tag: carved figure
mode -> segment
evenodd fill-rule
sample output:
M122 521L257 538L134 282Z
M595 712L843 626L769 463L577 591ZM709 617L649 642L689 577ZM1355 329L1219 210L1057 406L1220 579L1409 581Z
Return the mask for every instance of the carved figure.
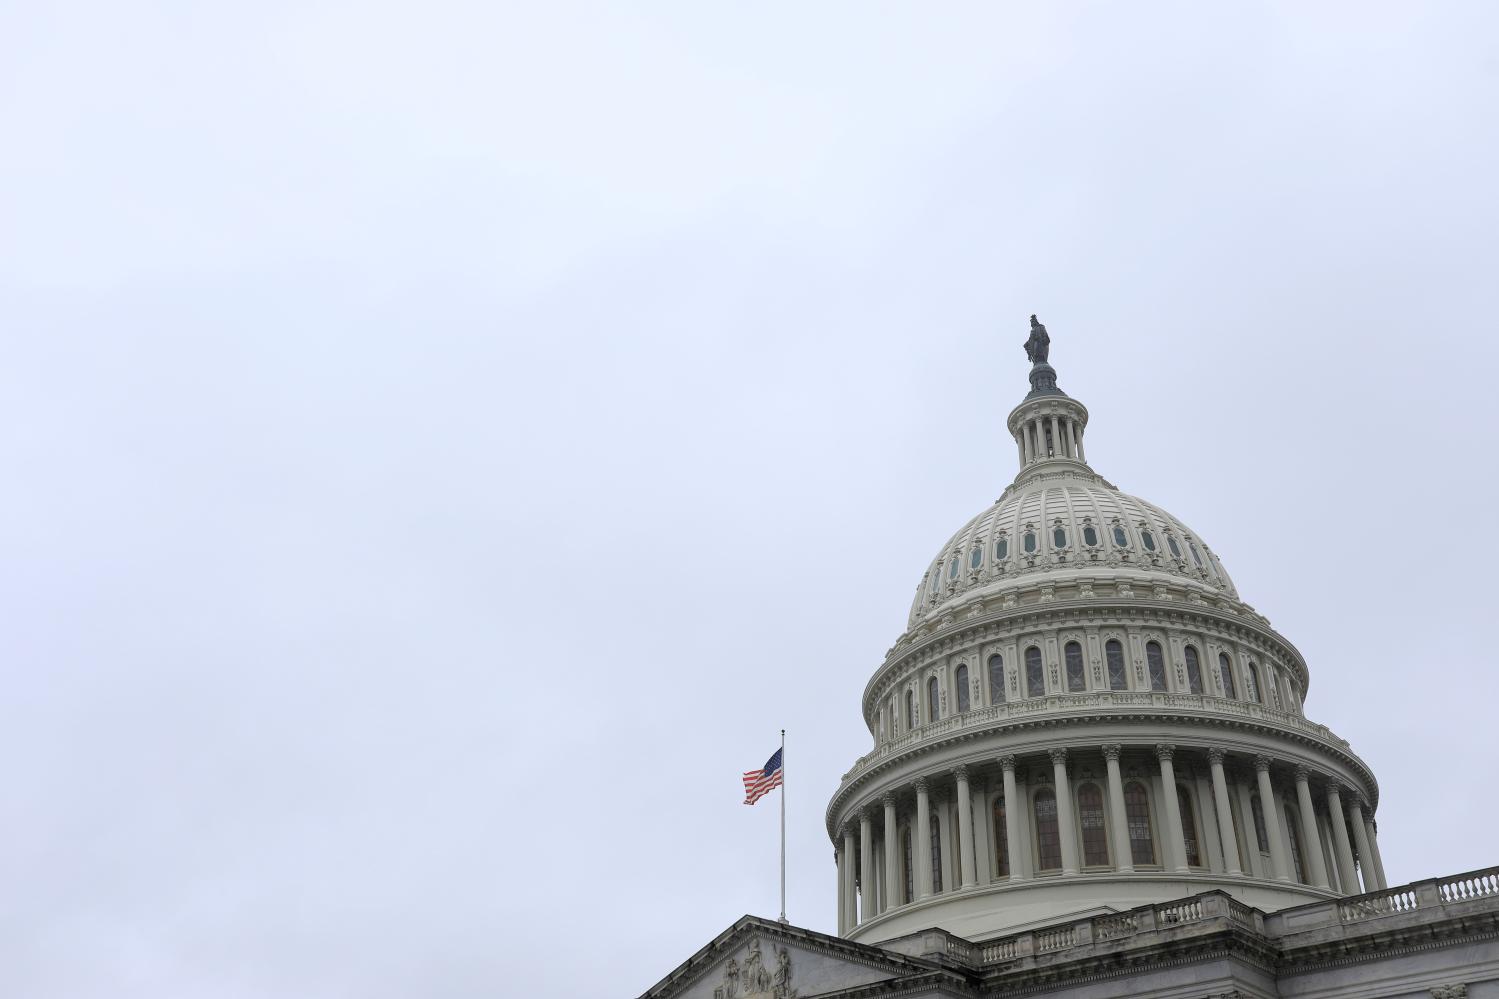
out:
M771 977L769 971L764 967L759 940L755 939L750 942L749 950L742 973L742 980L745 997L770 991Z
M1036 315L1030 315L1031 329L1030 335L1024 345L1028 358L1035 364L1047 364L1049 353L1049 336L1044 325L1038 322Z
M773 993L774 999L793 999L795 991L790 988L791 970L789 953L786 949L782 948L777 950L777 966L773 979Z
M737 961L731 958L726 965L724 975L724 983L722 989L723 999L736 999L740 978L740 972Z

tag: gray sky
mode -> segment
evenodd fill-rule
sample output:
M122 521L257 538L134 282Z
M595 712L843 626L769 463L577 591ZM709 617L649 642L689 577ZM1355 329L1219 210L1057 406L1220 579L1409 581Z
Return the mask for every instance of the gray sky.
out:
M1349 739L1382 779L1381 842L1392 883L1493 864L1494 799L1474 777L1494 756L1495 663L1487 550L1494 535L1499 16L1493 4L726 5L13 3L0 5L0 459L0 595L5 603L0 712L0 994L25 998L634 996L745 912L776 914L776 801L742 807L737 780L789 729L791 918L832 930L835 874L821 813L840 775L868 746L857 697L898 633L926 561L965 519L994 500L1015 470L1002 418L1024 392L1026 315L1048 323L1062 386L1090 406L1089 458L1111 481L1176 513L1213 544L1246 597L1306 654L1313 674L1307 713Z

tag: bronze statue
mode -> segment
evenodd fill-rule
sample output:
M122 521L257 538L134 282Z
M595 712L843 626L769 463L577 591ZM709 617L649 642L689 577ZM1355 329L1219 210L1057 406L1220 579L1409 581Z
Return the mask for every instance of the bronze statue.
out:
M1048 359L1050 339L1045 327L1038 322L1036 315L1030 315L1031 329L1030 338L1023 344L1027 355L1033 364L1046 364Z

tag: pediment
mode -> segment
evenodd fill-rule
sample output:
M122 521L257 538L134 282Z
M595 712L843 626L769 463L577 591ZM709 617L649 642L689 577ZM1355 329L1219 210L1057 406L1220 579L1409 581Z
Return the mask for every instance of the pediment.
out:
M932 966L870 945L859 944L817 932L746 916L647 992L640 999L810 999L831 992L929 972Z

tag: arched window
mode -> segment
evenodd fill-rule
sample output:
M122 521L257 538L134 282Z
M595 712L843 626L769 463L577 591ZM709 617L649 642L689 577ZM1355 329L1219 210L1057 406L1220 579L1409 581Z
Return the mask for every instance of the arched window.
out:
M1251 795L1251 810L1258 851L1263 854L1270 854L1270 848L1264 812L1259 794Z
M1194 646L1188 645L1184 649L1184 653L1189 689L1190 693L1199 694L1203 693L1202 676L1198 653Z
M1067 547L1067 535L1064 528L1059 525L1053 529L1053 541L1054 547L1059 549Z
M1027 648L1025 653L1027 684L1027 695L1032 698L1045 696L1045 686L1041 650L1035 646Z
M1083 657L1080 644L1076 642L1068 642L1065 647L1065 664L1068 690L1075 692L1084 691L1086 687L1086 682Z
M996 845L996 869L998 877L1008 877L1010 873L1009 853L1007 835L1006 805L1005 798L1001 795L996 798L993 809L994 841Z
M1178 803L1182 827L1183 844L1188 866L1201 866L1201 860L1196 833L1195 817L1190 796L1182 786L1177 785Z
M1148 528L1141 529L1141 537L1144 548L1148 551L1153 552L1156 550L1156 543L1153 534Z
M1037 834L1038 868L1042 871L1057 870L1061 868L1061 853L1056 794L1049 788L1042 788L1036 792L1034 799L1034 808Z
M1090 524L1086 524L1083 529L1083 536L1084 544L1090 547L1096 547L1099 543L1096 529Z
M1245 676L1246 699L1257 703L1261 701L1258 669L1255 663L1250 662Z
M1119 641L1111 639L1106 644L1105 648L1110 690L1127 690L1127 681L1122 646Z
M907 903L914 901L914 868L912 862L913 856L911 828L907 826L904 831L902 839L902 849L904 865L904 887L905 891L904 900Z
M955 676L957 711L965 714L970 708L969 674L966 664L959 664Z
M1077 793L1078 805L1078 816L1082 834L1083 858L1085 866L1105 866L1109 864L1108 844L1105 823L1102 792L1097 784L1087 783L1080 786Z
M1129 546L1127 533L1121 525L1115 524L1112 529L1113 538L1116 546L1122 548L1126 548Z
M1220 653L1219 660L1219 665L1225 696L1236 699L1237 695L1230 658L1226 653Z
M906 727L908 731L916 728L918 723L918 718L916 713L915 698L914 691L908 689L906 692Z
M931 880L934 893L943 891L941 856L941 844L940 821L936 810L931 810L929 817L929 839L931 846L930 852Z
M1025 552L1029 554L1035 553L1037 546L1037 539L1034 531L1028 529L1023 536L1023 547Z
M1002 535L995 541L995 557L996 561L1003 561L1007 558L1008 550L1008 540L1006 536Z
M1131 848L1132 863L1138 865L1150 865L1156 863L1147 792L1143 784L1137 781L1132 781L1124 786L1124 801Z
M939 718L939 689L938 680L934 675L928 678L927 689L927 709L928 722L936 722Z
M1155 691L1165 691L1167 687L1166 671L1161 646L1156 642L1152 641L1147 643L1146 648L1147 665L1151 689Z
M989 657L988 664L990 699L992 704L1004 703L1006 699L1006 691L1003 661L1000 655L996 654Z
M948 578L951 580L956 579L959 573L960 565L960 560L958 556L954 555L950 560L948 570Z
M969 559L970 569L975 570L979 569L982 564L983 556L983 552L982 548L976 547L971 550Z
M1299 821L1299 814L1295 808L1287 803L1282 804L1286 819L1288 832L1289 844L1296 880L1301 883L1307 883L1303 863L1298 831Z
M1273 667L1267 664L1265 678L1265 687L1269 695L1268 699L1271 706L1278 710L1282 709L1282 700L1278 675Z

